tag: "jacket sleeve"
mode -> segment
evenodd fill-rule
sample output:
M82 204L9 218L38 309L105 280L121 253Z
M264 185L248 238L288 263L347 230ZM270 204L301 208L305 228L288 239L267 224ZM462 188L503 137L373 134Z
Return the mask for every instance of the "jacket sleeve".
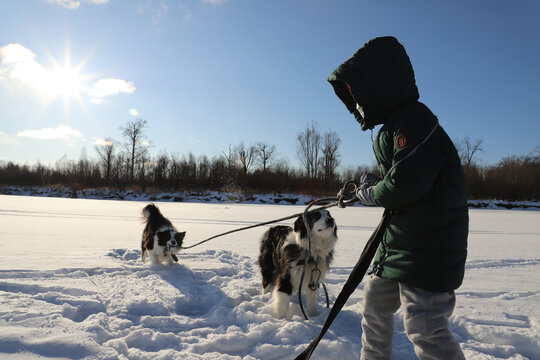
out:
M412 205L423 198L431 191L445 161L447 154L443 145L443 130L438 126L430 137L423 143L426 138L431 132L437 122L431 121L421 121L408 125L396 126L392 132L392 139L389 135L388 143L393 140L393 144L386 144L386 146L393 146L392 166L396 164L375 187L374 192L375 199L379 205L389 209L399 209ZM411 156L407 157L421 142L422 143Z

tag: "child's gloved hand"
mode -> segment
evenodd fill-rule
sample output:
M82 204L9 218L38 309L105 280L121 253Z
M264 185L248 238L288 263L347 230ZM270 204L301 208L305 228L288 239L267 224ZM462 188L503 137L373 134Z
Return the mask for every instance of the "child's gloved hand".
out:
M349 202L350 201L356 198L356 195L354 191L347 190L344 186L338 193L336 197L338 198L338 205L341 209L346 207L345 201Z
M375 199L374 194L374 186L368 186L370 187L360 188L356 191L356 196L364 206L376 206L378 205Z
M379 182L382 181L380 177L374 174L370 173L363 173L360 179L360 183L359 188L362 189L374 186Z

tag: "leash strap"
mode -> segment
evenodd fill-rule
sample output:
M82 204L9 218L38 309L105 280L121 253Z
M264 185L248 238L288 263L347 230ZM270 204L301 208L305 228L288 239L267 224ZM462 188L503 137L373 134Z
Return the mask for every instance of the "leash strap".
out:
M278 219L272 220L241 228L235 229L230 231L215 235L211 237L194 244L195 245L180 248L182 249L190 249L197 246L219 237L223 236L237 232L250 229L283 221L298 217L303 216L305 212L292 215ZM334 202L320 207L312 211L316 211L332 207L338 205L338 201L334 201ZM316 202L321 202L321 200L326 200L328 199L320 199L320 200L316 200L310 203L309 207ZM352 204L356 200L346 201L346 205Z
M355 290L362 280L370 264L381 241L388 222L389 214L389 210L385 210L382 219L373 233L367 242L359 259L337 298L319 334L302 353L295 358L295 360L308 360L319 343L350 296Z

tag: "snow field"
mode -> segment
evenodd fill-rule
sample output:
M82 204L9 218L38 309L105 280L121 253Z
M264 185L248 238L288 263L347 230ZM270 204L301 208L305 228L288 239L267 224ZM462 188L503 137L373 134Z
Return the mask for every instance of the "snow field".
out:
M257 263L258 239L268 226L231 234L179 254L179 263L169 267L153 266L140 263L140 239L143 227L139 215L146 202L62 199L8 196L0 196L0 359L294 359L318 333L328 314L322 290L319 296L319 315L304 322L296 297L285 320L274 319L270 314L271 295L262 293ZM540 282L540 212L513 210L471 210L471 226L466 276L463 286L457 290L457 304L451 327L468 359L540 359ZM221 232L301 212L303 206L164 203L157 203L163 213L182 231L187 231L185 246ZM328 275L327 284L332 304L381 215L382 209L355 207L346 209L330 209L337 222L339 239L336 249L336 260ZM362 285L352 296L315 352L313 359L359 359ZM413 347L408 343L398 311L394 341L394 358L399 359L415 359Z

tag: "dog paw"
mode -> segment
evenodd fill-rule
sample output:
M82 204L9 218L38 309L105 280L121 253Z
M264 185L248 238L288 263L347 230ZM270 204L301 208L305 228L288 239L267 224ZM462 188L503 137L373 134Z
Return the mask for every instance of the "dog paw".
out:
M290 299L290 296L282 292L278 291L274 291L274 302L273 311L274 317L281 319L285 318L288 315Z

